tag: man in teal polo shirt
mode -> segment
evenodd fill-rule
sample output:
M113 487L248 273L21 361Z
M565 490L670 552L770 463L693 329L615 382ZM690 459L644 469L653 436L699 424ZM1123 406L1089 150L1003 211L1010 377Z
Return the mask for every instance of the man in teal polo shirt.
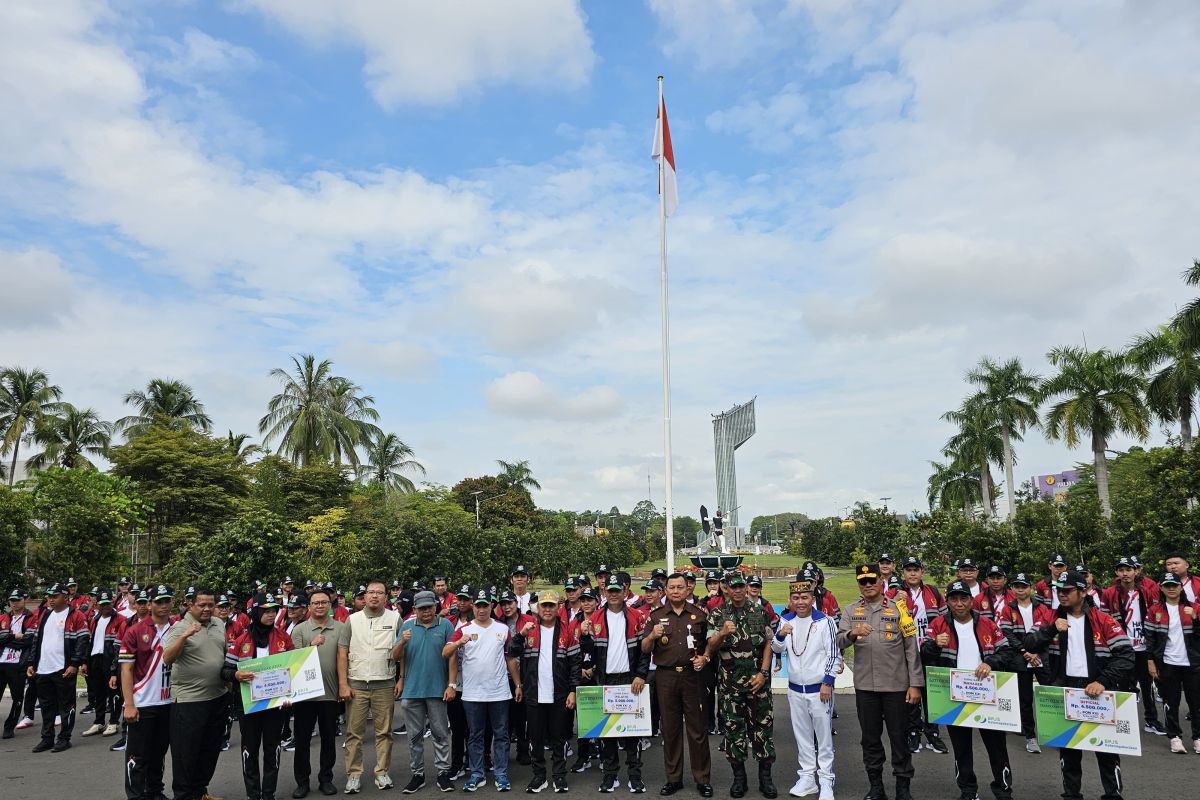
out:
M441 652L455 629L449 621L437 615L438 599L432 591L419 591L414 598L414 617L404 622L401 626L393 653L402 687L401 702L409 738L412 778L403 790L406 794L416 792L424 786L424 732L427 722L433 739L438 788L442 791L452 791L454 787L451 778L451 742L447 706L449 700L448 665Z

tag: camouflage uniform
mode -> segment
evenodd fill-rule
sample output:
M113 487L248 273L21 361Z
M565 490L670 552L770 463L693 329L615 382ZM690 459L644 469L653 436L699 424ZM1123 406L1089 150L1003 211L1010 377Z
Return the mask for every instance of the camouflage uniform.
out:
M772 699L769 684L756 694L751 691L750 681L760 673L763 651L772 634L766 613L762 605L748 598L740 609L727 602L721 605L709 615L708 634L710 638L719 632L730 619L736 624L736 633L724 639L718 651L720 707L726 728L727 757L730 762L743 762L751 752L758 761L773 761L776 755L773 739Z

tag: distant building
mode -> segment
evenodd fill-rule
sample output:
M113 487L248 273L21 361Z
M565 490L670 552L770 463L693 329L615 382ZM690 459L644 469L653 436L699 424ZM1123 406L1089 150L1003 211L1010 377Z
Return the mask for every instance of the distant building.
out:
M1066 501L1069 487L1079 482L1081 475L1079 469L1071 469L1059 473L1037 476L1031 479L1037 494L1040 498L1051 499L1058 504Z

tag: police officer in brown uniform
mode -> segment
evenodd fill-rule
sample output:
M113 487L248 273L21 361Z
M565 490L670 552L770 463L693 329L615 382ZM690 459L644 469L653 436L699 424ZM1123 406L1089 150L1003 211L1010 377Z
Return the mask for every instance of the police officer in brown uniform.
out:
M870 785L864 800L886 800L887 796L882 777L885 758L882 736L885 726L890 739L893 773L896 779L896 800L911 800L912 755L906 743L907 705L920 703L924 674L917 645L916 628L904 604L883 596L877 564L862 564L855 569L862 597L843 611L839 626L837 644L842 651L854 645L852 668L854 677L856 706L862 733L863 759Z
M709 661L705 655L707 616L701 608L685 600L688 590L683 574L675 573L667 578L667 604L648 610L646 626L648 630L642 641L642 651L652 656L656 669L657 692L663 736L665 769L667 781L660 791L663 796L671 795L683 788L683 737L681 728L685 727L692 773L701 797L713 797L713 790L710 781L710 755L706 730L705 689L702 671Z

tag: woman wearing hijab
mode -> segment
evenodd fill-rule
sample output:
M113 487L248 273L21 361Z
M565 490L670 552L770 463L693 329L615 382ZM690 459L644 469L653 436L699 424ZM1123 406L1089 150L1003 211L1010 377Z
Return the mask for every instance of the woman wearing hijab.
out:
M274 800L279 770L279 756L284 714L280 707L251 713L242 713L240 723L243 776L248 800ZM226 680L247 683L253 679L254 673L239 668L243 662L292 650L294 646L290 635L274 625L281 605L275 595L259 593L253 598L249 627L229 645L221 676ZM262 752L262 768L260 777L259 758L260 748Z

